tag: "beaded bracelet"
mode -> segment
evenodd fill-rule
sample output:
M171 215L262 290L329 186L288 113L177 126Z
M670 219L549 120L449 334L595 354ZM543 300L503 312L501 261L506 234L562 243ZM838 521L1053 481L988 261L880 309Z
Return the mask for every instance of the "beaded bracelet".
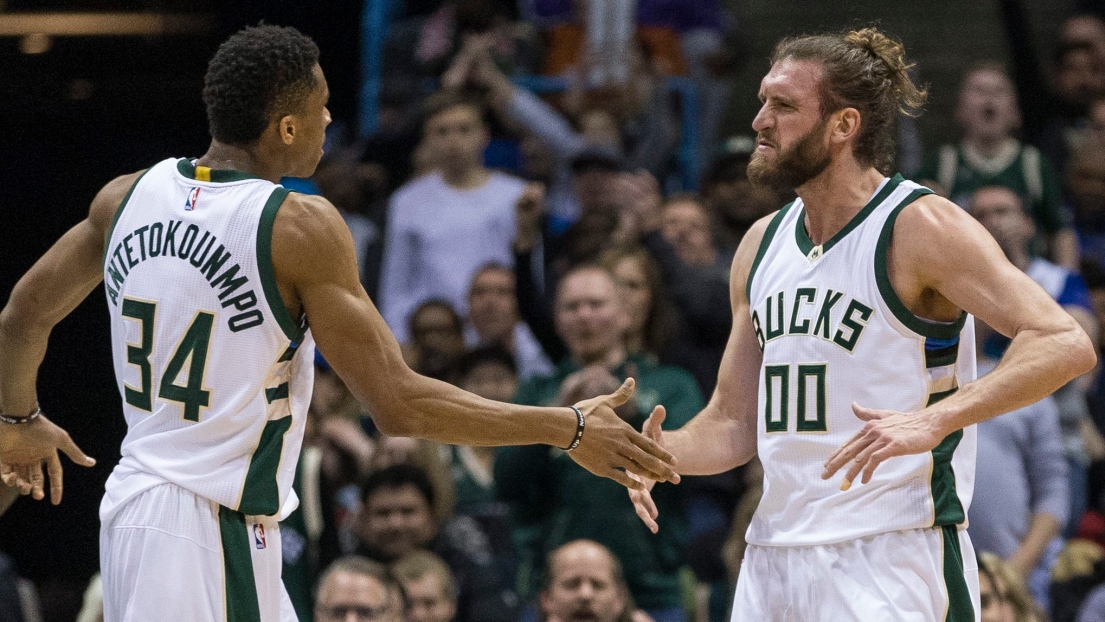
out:
M17 417L2 413L0 413L0 422L8 424L18 425L30 423L32 421L42 415L41 407L36 404L36 408L34 412L26 416Z
M568 406L574 411L577 416L577 429L573 440L569 446L563 449L568 453L577 448L580 443L584 433L585 425L585 418L581 410L574 406Z

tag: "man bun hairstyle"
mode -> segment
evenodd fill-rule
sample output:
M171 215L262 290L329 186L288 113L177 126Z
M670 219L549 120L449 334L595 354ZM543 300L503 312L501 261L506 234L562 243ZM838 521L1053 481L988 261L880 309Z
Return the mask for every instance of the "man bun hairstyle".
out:
M234 34L221 45L210 62L205 76L203 95L209 123L209 132L214 139L227 144L246 145L258 140L273 117L296 113L301 111L307 97L316 86L313 70L319 59L319 49L311 39L294 28L262 24L246 28Z
M907 63L903 43L872 27L842 33L802 36L783 40L776 47L771 58L772 65L788 58L820 63L822 70L819 91L822 115L826 117L833 112L850 107L859 111L861 118L859 135L855 147L855 156L861 163L873 166L886 175L891 172L895 147L896 121L900 113L917 117L927 98L927 89L915 85L908 71L915 65Z

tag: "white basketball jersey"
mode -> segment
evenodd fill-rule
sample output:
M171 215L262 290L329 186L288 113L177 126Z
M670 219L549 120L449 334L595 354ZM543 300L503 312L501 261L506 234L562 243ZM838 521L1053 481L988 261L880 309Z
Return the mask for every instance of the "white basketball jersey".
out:
M247 515L288 515L298 504L292 488L313 381L314 342L308 332L290 316L278 293L271 258L271 235L276 214L288 191L276 184L241 173L197 167L187 159L167 159L141 175L118 210L106 248L104 274L111 324L114 365L128 429L121 448L122 457L107 483L100 516L104 520L133 496L167 481Z
M956 323L936 323L912 315L894 292L888 276L886 259L894 224L901 209L929 190L896 176L883 182L869 203L842 230L822 245L813 245L805 228L805 211L801 198L782 209L770 222L752 267L748 283L751 319L764 356L758 394L758 452L765 471L764 494L746 536L749 543L760 545L809 545L828 544L889 531L964 523L973 489L976 440L974 425L952 434L930 453L890 458L878 467L868 485L856 480L847 492L839 489L846 468L827 481L820 478L828 457L865 425L850 407L853 402L866 407L914 412L949 395L975 378L973 319L965 314Z

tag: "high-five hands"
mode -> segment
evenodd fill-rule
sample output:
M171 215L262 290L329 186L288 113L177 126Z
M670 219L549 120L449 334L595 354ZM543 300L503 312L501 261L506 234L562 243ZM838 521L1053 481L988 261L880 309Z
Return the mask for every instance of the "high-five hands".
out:
M634 472L629 472L629 476L641 483L641 488L629 488L629 495L637 514L654 535L658 531L658 525L656 521L658 517L658 510L651 496L651 491L657 480ZM663 406L657 405L643 426L643 432L647 437L661 447L663 447L663 434L661 425L666 417L666 412Z
M662 447L656 436L648 436L637 432L617 415L614 409L623 404L632 396L635 381L630 377L613 393L578 402L576 406L584 413L586 421L585 432L577 448L568 454L578 463L593 474L610 478L632 490L643 490L653 482L660 481L678 483L681 479L674 469L674 457ZM652 481L648 484L644 483L645 479ZM640 477L631 477L631 472ZM646 421L646 435L649 426Z
M948 434L937 427L935 418L918 412L912 413L866 408L853 403L852 408L858 418L868 423L834 453L825 464L821 479L828 479L847 464L852 462L840 486L841 490L849 490L856 476L862 472L862 483L868 483L879 464L893 456L924 453L935 448Z

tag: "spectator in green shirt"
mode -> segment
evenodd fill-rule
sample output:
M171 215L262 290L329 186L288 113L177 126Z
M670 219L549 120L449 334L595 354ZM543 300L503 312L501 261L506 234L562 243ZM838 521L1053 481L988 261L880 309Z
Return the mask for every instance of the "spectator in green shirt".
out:
M686 620L680 595L679 570L684 564L681 550L687 539L676 487L660 486L652 493L663 514L671 517L654 537L637 518L632 504L616 485L610 486L577 467L564 451L535 446L501 448L495 464L496 484L500 497L512 504L516 524L515 537L521 563L519 586L529 596L536 594L542 582L541 571L546 554L575 539L591 539L607 547L625 564L627 585L636 603L658 622ZM618 410L619 414L638 429L657 405L663 404L668 411L664 426L673 430L683 425L703 407L702 397L691 375L682 369L660 365L648 355L628 355L623 337L628 321L619 289L612 274L602 267L587 265L570 270L560 281L555 306L555 327L571 353L552 376L534 378L520 386L516 402L534 405L572 404L579 395L592 394L607 386L618 386L628 375L637 379L635 398Z
M924 182L935 182L948 198L965 208L973 191L986 186L1005 186L1024 198L1040 235L1033 251L1048 256L1053 262L1076 270L1078 265L1078 246L1075 232L1063 208L1060 181L1052 165L1038 149L1015 138L1021 124L1021 114L1017 101L1014 86L1002 66L991 61L976 65L965 74L960 91L956 117L964 132L958 145L946 144L926 156L924 165L913 177Z

